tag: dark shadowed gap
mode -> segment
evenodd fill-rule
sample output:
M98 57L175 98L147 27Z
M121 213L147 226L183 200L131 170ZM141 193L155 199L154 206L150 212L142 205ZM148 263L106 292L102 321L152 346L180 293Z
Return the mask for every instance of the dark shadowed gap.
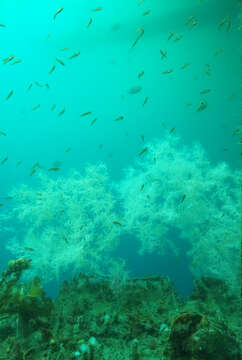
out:
M192 275L189 269L189 260L186 255L186 253L189 248L188 242L182 241L182 248L181 245L181 241L178 236L174 231L168 235L179 249L179 255L168 254L163 256L156 254L137 255L139 247L139 241L133 236L124 236L121 241L119 246L115 252L114 255L125 259L127 268L131 277L140 277L150 275L154 275L169 276L172 280L177 291L180 296L185 297L189 296L192 293L193 283Z

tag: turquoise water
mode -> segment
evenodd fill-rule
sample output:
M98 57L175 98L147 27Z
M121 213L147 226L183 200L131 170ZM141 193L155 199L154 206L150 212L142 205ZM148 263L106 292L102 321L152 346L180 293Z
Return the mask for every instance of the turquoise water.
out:
M71 168L82 172L87 163L104 162L108 169L110 181L118 184L127 174L127 167L133 166L143 148L151 141L157 138L162 141L166 133L180 137L180 146L189 146L198 141L204 149L212 167L223 161L229 165L231 173L240 167L239 135L233 135L240 125L239 112L240 69L239 46L239 1L208 1L168 1L165 5L158 1L107 1L54 1L35 2L26 0L0 1L0 24L5 25L0 27L1 60L14 56L12 60L1 61L0 67L1 77L0 97L1 109L0 130L4 133L0 138L0 180L1 212L3 216L11 214L11 220L2 219L1 260L2 269L12 256L4 247L14 235L6 227L13 227L17 242L21 242L32 225L26 218L20 226L12 212L15 208L14 200L5 200L12 188L24 183L38 191L38 173L42 171L55 181L62 176L68 177ZM139 275L156 272L171 275L181 292L188 293L192 283L186 251L189 246L186 241L181 246L181 260L176 261L176 254L167 252L163 258L155 251L146 257L137 255L138 242L133 229L122 235L122 240L114 252L126 260L131 274ZM170 236L176 244L179 239L175 225ZM141 32L140 28L144 28L144 33L132 49L132 45ZM207 106L203 111L196 111L204 99ZM140 86L140 91L132 95L129 90ZM53 16L60 7L64 7L54 20ZM168 53L163 60L160 51ZM90 115L79 117L83 113L91 111ZM207 89L212 91L205 94L199 93ZM225 17L225 22L219 30L219 25ZM187 24L190 15L195 17ZM12 89L14 93L6 100ZM169 41L170 32L175 32ZM168 74L162 74L168 70L173 70ZM56 167L58 171L47 171ZM92 10L102 6L100 11ZM122 120L114 121L122 115ZM54 72L49 73L54 65ZM143 15L149 9L149 14ZM34 166L37 161L40 166Z

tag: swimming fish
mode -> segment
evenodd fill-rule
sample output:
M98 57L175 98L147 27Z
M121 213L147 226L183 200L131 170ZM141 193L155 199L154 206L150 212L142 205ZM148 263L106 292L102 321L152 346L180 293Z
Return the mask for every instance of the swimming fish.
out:
M182 37L184 36L180 35L176 38L175 38L174 42L176 42L182 39Z
M65 112L65 108L63 108L58 114L57 116L59 117L63 115Z
M139 93L142 89L142 87L140 86L136 86L131 88L128 90L129 95L130 94L135 94Z
M16 57L14 56L10 56L6 58L5 58L2 60L4 64L6 64L11 61Z
M205 64L206 67L205 74L209 76L211 75L211 68L209 64Z
M182 204L184 200L185 200L186 196L186 195L185 193L182 197L181 202Z
M214 56L216 56L220 54L223 50L221 47L220 49L216 50L214 54Z
M241 133L241 129L239 128L238 128L234 130L232 134L233 137Z
M139 79L144 75L144 71L141 71L138 75L138 79Z
M187 21L186 24L188 24L195 18L194 14L193 16L190 16Z
M95 117L92 121L90 125L92 126L97 120L99 118Z
M102 6L100 6L91 10L94 12L97 12L102 10L103 9Z
M198 24L198 21L195 21L189 25L190 30L191 29Z
M131 49L134 48L137 43L143 35L144 33L144 28L141 27L137 29L136 32L140 32L139 34L133 43L131 47Z
M169 69L165 71L161 74L169 74L173 72L173 70L171 69Z
M139 136L141 137L141 138L144 143L145 138L144 140L144 135L143 134Z
M168 41L169 40L173 37L174 33L175 32L171 32L168 37Z
M69 244L69 241L68 241L66 236L63 236L64 241L68 244Z
M35 81L35 83L34 81L35 85L42 88L43 87L39 82Z
M160 48L160 53L162 57L162 59L166 58L167 56L167 51L162 51Z
M58 167L52 167L47 170L50 171L55 172L60 170L60 168Z
M12 200L13 198L13 196L7 196L6 195L5 200Z
M55 20L57 15L61 13L64 9L64 6L63 6L59 8L54 15L53 18Z
M220 30L224 24L225 24L227 19L227 14L221 21L218 26L219 31Z
M65 66L65 63L61 60L57 58L56 57L56 61L63 66Z
M43 290L39 279L38 278L37 276L36 278L34 278L31 284L31 286L26 295L26 296L34 298L41 296L43 294Z
M28 92L32 87L33 84L31 82L27 89Z
M117 225L121 227L123 225L121 223L117 221L113 221L113 224Z
M82 117L87 116L91 114L91 111L87 111L89 112L85 112L80 115L80 117Z
M52 110L53 112L56 107L56 104L53 104L51 108L51 112Z
M7 100L9 100L13 94L14 91L12 89L7 96L6 99Z
M32 167L32 171L31 169L30 176L31 176L36 173L37 169L36 171L37 168L41 168L41 167L37 161L36 164L35 162L33 166Z
M202 100L196 110L196 112L200 112L207 108L207 103L204 99L203 102Z
M5 157L1 162L1 166L2 164L3 166L4 162L5 164L8 159L8 157Z
M148 150L148 148L146 147L144 148L140 151L138 155L140 156L147 152Z
M5 136L6 136L6 133L0 130L0 135Z
M34 111L38 109L39 107L40 109L40 104L37 105L32 108L32 111Z
M37 167L41 168L40 164L38 163L40 162L35 162L32 167L33 168Z
M190 63L186 63L180 68L183 69L184 69L190 65Z
M93 21L93 19L91 17L88 23L87 28L89 28Z
M69 147L64 151L66 152L70 152L71 151L71 147Z
M149 10L145 11L142 15L143 16L145 16L151 13L151 10Z
M71 59L78 57L80 55L80 51L77 52L70 56L70 60Z
M0 24L0 27L6 27L6 25L4 24Z
M200 90L200 94L206 94L212 91L210 90L212 89L205 89L201 91Z
M175 127L174 127L170 129L169 134L171 134L175 131Z
M15 61L11 62L10 66L11 65L14 65L22 62L22 60L20 59L16 59Z
M229 18L228 23L226 29L227 32L229 32L231 25L231 21Z
M53 65L49 72L49 74L53 73L54 69L55 71L56 66L54 65Z
M142 105L143 107L146 103L147 104L149 97L147 95L147 98L146 96Z
M120 116L115 119L113 120L115 121L119 121L124 119L124 116Z

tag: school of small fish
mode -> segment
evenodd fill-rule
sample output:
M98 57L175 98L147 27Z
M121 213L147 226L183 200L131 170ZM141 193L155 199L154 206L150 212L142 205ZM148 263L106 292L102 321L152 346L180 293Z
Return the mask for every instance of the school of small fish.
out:
M183 21L185 28L184 35L172 28L169 33L165 33L163 42L160 49L156 50L161 66L160 74L168 76L161 77L161 81L172 80L182 70L186 70L182 74L186 74L194 64L184 57L183 62L173 67L170 62L173 56L170 47L179 47L190 33L195 34L197 29L201 24L196 15L192 15ZM138 53L149 39L146 27L146 19L152 19L153 12L151 8L144 9L145 0L140 0L136 3L138 8L143 9L140 13L140 24L134 32L130 34L130 39L127 43L127 49L133 54ZM127 84L125 91L125 95L121 94L121 99L125 100L126 96L133 99L139 99L141 108L145 108L144 111L150 107L150 96L145 94L146 92L143 82L149 75L149 69L142 68L136 69L135 77L138 83ZM48 65L47 74L48 79L53 79L58 71L65 71L70 63L76 64L81 58L83 52L79 49L73 49L71 50L67 47L61 47L60 52ZM87 14L86 21L83 27L86 34L90 34L94 29L97 15L101 19L102 14L105 13L105 7L98 6L90 9L89 15ZM86 124L86 118L90 120L88 124L92 127L95 123L94 129L99 126L101 119L91 110L82 105L79 116ZM29 176L32 177L40 169L46 169L46 171L53 173L58 173L61 169L61 164L57 161L53 166L45 167L36 162L30 167ZM20 58L16 53L5 54L2 60L2 65L8 69L10 66L19 64L20 68L25 59ZM33 79L30 83L25 86L25 91L32 93L35 88L44 89L52 89L50 83L42 79ZM68 109L64 105L59 106L54 102L48 110L57 118L60 125L65 117ZM223 31L227 34L233 28L230 14L226 14L217 25L217 31ZM199 113L205 111L208 107L208 101L200 98L195 105L191 103L185 103L188 108L192 107L194 113ZM55 24L61 22L66 10L66 6L60 6L51 16L51 22ZM120 126L126 123L127 118L125 111L119 110L112 118L114 122L120 122ZM5 95L6 104L12 104L17 94L17 90L9 88ZM149 149L145 144L145 137L143 133L140 136L143 146L140 151L137 150L138 157L142 158L148 153ZM34 114L42 111L42 105L37 101L28 107ZM206 62L202 75L212 76L211 65ZM197 94L203 96L212 93L208 98L213 95L214 89L204 88ZM117 22L112 26L111 31L117 33L121 28L121 23ZM0 140L6 138L10 133L3 128L0 132ZM215 57L223 53L224 49L219 47L211 54ZM166 124L163 120L162 126L167 129L169 134L172 135L176 128L172 126L169 131ZM8 30L8 25L0 23L0 31L4 33ZM7 155L0 158L0 165L2 166L9 160ZM241 134L241 129L238 128L233 131L232 138ZM43 36L48 43L53 34L48 34ZM63 149L63 152L68 153L72 150L71 145ZM140 185L140 191L145 192L147 184ZM184 193L180 201L182 204L188 197ZM117 226L122 226L121 222L114 220L113 224ZM22 164L22 159L15 162L17 168ZM230 101L236 96L233 94L227 99ZM99 144L99 149L103 149L103 144ZM25 248L31 252L35 249ZM156 157L154 157L154 166L156 163ZM128 136L127 131L124 135ZM0 206L4 206L1 202Z

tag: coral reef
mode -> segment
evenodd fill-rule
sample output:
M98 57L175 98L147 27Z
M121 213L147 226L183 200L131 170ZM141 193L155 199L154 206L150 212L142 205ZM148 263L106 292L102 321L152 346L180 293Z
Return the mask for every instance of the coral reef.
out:
M37 187L23 185L13 190L9 195L13 200L12 210L1 216L1 225L4 232L12 232L12 240L8 241L7 248L20 258L10 262L0 281L0 360L67 360L77 358L88 360L210 360L216 352L216 359L239 359L240 313L239 291L240 287L240 228L239 175L225 164L212 165L199 145L184 149L179 139L169 133L162 141L154 141L147 145L145 152L141 151L136 165L126 171L125 177L120 183L110 184L106 167L102 164L87 167L84 174L74 171L68 176L54 179L40 172ZM115 258L112 252L116 249L122 236L127 233L140 241L140 253L177 254L185 243L189 245L191 271L194 277L194 292L185 302L177 295L169 278L156 276L139 279L129 278L124 260ZM57 299L51 300L46 297L41 285L66 273L75 277L63 284ZM174 232L178 241L174 240Z
M190 262L190 268L194 277L212 277L225 280L230 287L230 291L238 294L240 286L240 174L232 170L224 163L214 165L209 162L203 149L197 144L189 148L183 147L180 139L172 134L167 134L162 141L157 140L147 144L145 153L140 155L135 165L126 170L124 179L114 184L110 181L105 164L88 165L84 174L74 171L68 176L54 179L40 172L37 187L23 185L16 188L9 194L13 200L13 208L7 215L4 227L12 227L12 239L7 241L7 248L17 257L25 257L32 260L32 267L28 277L38 276L44 281L50 281L67 272L73 274L83 271L112 276L115 271L126 277L124 267L112 256L112 252L118 245L122 234L126 233L140 241L140 253L154 253L164 255L178 254L185 244Z
M137 279L129 279L119 292L113 292L109 279L103 279L81 273L75 277L72 281L64 283L56 300L47 299L42 292L38 291L32 292L32 296L24 290L29 288L29 283L20 283L19 276L23 269L29 266L28 260L20 259L11 263L6 271L2 274L0 293L0 358L4 360L38 360L42 359L55 360L83 359L88 360L193 360L203 360L214 359L214 353L217 359L239 359L239 342L240 332L239 315L240 309L238 299L229 294L228 289L222 281L216 282L212 279L198 279L192 296L185 302L177 295L169 278L156 276ZM10 275L13 280L5 278Z
M171 330L166 349L164 351L164 357L171 360L185 360L189 359L206 360L214 359L214 354L216 354L216 359L222 360L225 359L240 359L240 355L238 343L235 340L233 332L231 332L223 321L197 313L183 312L176 317L171 325Z
M32 265L29 277L37 275L44 281L49 281L68 271L72 274L84 270L106 274L111 267L108 255L117 244L120 227L113 223L117 218L115 210L115 201L109 187L107 170L103 163L95 166L88 166L84 175L74 170L69 176L53 179L43 173L39 173L38 185L34 187L23 185L14 189L10 195L14 200L14 205L12 210L8 215L9 224L14 219L15 227L12 231L14 235L6 246L16 257L23 256L32 260ZM16 234L15 228L19 229Z
M183 243L188 242L190 247L188 254L192 263L191 270L194 277L207 276L223 279L230 284L231 291L235 292L239 290L240 284L239 276L240 272L240 176L239 172L231 170L225 163L215 165L210 163L203 149L197 144L186 149L179 138L168 134L163 141L158 140L147 144L147 152L138 159L134 166L125 171L125 178L118 186L124 209L123 214L126 230L136 236L140 243L140 253L177 254L182 247ZM173 236L174 232L178 233L180 248L175 244Z
M7 270L3 272L0 281L0 353L1 359L15 360L20 359L27 359L27 353L30 357L38 342L38 348L41 352L42 345L49 339L50 335L48 330L49 326L50 318L53 307L51 299L46 298L39 280L35 278L29 283L23 283L19 281L23 271L28 269L30 265L30 259L19 258L19 259L10 261Z

